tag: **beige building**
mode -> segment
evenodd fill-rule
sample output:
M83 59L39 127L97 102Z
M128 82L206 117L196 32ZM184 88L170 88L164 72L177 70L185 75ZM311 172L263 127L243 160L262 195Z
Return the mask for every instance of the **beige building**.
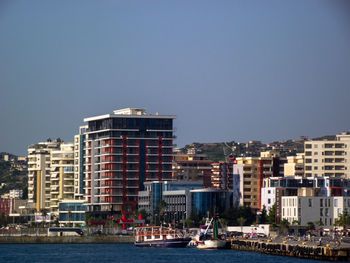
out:
M51 152L54 150L58 150L61 144L60 140L53 141L49 140L46 142L41 142L37 144L31 145L28 148L28 205L35 207L36 211L44 209L50 210L50 203L51 181Z
M275 177L283 177L284 173L284 165L287 161L286 158L281 158L278 152L274 151L268 151L262 152L260 157L242 157L236 158L236 162L243 165L243 174L240 188L241 198L240 204L251 207L252 209L261 210L262 208L261 189L263 186L263 182L264 178Z
M259 158L255 157L240 157L236 159L238 165L242 165L243 174L242 179L240 183L241 184L240 189L241 194L240 205L248 206L254 209L259 209L259 195L258 190L260 182L258 175L258 164Z
M287 163L284 164L284 176L304 176L304 155L303 153L299 153L295 156L288 156L287 159Z
M84 156L85 150L84 152L85 143L87 136L85 132L88 127L89 126L85 125L79 128L79 134L75 135L74 138L74 199L77 200L85 200L84 193L85 193L84 189L85 185L84 180L84 167L85 161Z
M305 141L305 176L310 177L324 176L337 177L345 177L350 178L350 133L344 133L337 135L335 140L321 140Z
M74 200L74 159L73 155L74 147L73 143L62 143L59 149L51 151L51 155L50 156L51 160L51 164L50 195L50 212L58 213L59 202L63 200Z

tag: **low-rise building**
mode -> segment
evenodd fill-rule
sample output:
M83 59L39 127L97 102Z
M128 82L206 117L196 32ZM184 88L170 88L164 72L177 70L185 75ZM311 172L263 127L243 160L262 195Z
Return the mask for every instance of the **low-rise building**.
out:
M324 228L332 228L335 222L340 215L344 212L350 212L350 197L336 196L337 197L314 196L286 196L282 198L282 219L286 219L291 224L298 222L299 225L303 226L307 226L308 223L311 222L320 226Z
M59 202L59 214L58 219L60 224L85 224L87 207L85 203L81 200L63 200Z

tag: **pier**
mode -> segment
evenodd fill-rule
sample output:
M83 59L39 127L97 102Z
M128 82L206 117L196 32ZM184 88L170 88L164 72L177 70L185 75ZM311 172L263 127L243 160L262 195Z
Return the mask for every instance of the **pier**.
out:
M335 261L350 261L350 244L343 245L337 246L333 246L329 244L318 246L315 243L299 242L300 244L295 243L297 242L288 243L285 241L279 241L275 242L270 240L255 240L233 239L231 242L231 248L237 250L249 251L273 255L296 257L303 258L320 260Z

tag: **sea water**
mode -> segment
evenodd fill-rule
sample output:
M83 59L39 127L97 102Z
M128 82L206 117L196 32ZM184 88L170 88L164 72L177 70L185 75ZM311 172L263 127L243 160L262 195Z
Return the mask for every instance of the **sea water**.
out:
M200 263L215 263L213 262L225 263L229 262L238 263L314 263L319 261L277 256L266 255L257 253L231 250L199 250L195 248L180 248L176 249L156 248L137 248L130 244L0 244L0 263L7 262L35 263L48 262L65 262L69 263L80 262L89 262L110 263L114 262L127 263L145 263L149 262L156 263L179 263L183 262Z

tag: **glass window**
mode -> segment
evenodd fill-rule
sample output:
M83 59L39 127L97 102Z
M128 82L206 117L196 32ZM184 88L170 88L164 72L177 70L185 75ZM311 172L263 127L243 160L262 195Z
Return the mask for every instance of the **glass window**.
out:
M312 207L312 199L308 199L308 206L311 207Z
M338 199L334 199L334 207L338 207Z

